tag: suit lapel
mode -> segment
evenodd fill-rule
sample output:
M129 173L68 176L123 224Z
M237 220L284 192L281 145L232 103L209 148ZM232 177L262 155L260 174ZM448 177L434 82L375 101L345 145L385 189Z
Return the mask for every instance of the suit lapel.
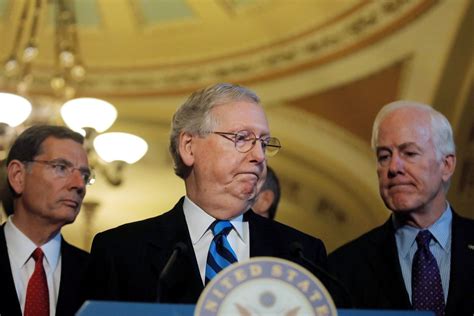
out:
M248 221L249 225L250 241L250 257L263 256L279 257L283 257L283 254L277 252L283 247L280 247L284 244L280 241L275 239L278 235L271 232L271 226L266 224L265 219L261 218L257 215L251 210L248 210L244 215L244 221ZM279 247L275 247L275 245L281 245Z
M57 315L69 314L75 311L73 303L79 301L78 293L80 277L85 266L81 266L81 262L73 255L73 248L62 237L61 246L61 274L57 305L56 310Z
M379 306L390 306L401 309L407 309L411 308L400 267L396 243L394 235L394 229L390 218L380 229L377 234L370 242L370 247L374 250L370 252L371 256L369 260L370 268L373 272L375 277L379 284L379 288L377 300Z
M458 216L453 210L452 235L451 261L450 274L450 283L448 293L448 297L446 309L448 315L454 315L458 305L463 303L462 300L466 300L466 296L470 293L472 302L474 300L473 287L474 275L474 232L471 224L469 227L468 221Z
M6 315L21 316L21 308L18 299L11 270L5 237L4 230L4 225L2 225L0 231L0 279L2 280L1 284L3 292L2 297L2 303L0 307L0 315Z
M169 213L162 215L156 226L155 232L149 238L145 256L149 259L157 286L161 287L161 302L184 302L195 303L204 287L200 275L198 265L182 208L183 199L181 199ZM160 274L171 255L175 246L179 242L183 243L187 246L187 250L184 254L179 255L169 274L160 285L158 285L158 279ZM156 292L154 294L156 298Z

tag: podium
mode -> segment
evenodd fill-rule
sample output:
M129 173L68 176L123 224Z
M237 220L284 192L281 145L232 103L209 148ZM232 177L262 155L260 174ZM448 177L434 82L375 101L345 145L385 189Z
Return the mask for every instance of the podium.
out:
M324 286L312 273L300 266L290 261L278 258L266 257L255 257L248 260L231 265L214 277L201 293L196 305L97 301L86 301L76 315L81 316L127 316L131 315L150 316L223 316L246 315L297 315L340 316L435 316L433 312L407 311L341 309L337 310L331 296Z
M179 304L138 303L117 302L105 301L86 301L76 315L79 316L129 316L133 315L148 316L193 316L195 307L195 305ZM434 316L434 312L418 311L410 311L374 310L340 309L338 309L338 315L341 316Z

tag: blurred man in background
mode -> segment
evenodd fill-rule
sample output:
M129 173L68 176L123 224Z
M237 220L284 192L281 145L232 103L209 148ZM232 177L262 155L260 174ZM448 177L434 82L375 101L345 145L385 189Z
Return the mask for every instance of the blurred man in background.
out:
M252 207L252 210L257 214L270 219L275 219L276 214L281 194L279 180L276 175L274 171L271 167L267 165L267 173L265 181L262 188L258 194L255 202Z

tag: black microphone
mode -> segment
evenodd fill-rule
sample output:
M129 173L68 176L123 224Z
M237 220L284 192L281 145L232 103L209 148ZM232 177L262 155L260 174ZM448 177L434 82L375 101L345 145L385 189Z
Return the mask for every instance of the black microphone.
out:
M305 263L311 267L321 277L328 280L342 290L341 294L345 297L341 297L341 300L337 302L338 307L352 307L351 296L346 288L342 283L342 282L335 277L324 269L320 267L313 262L304 255L303 250L304 249L301 243L295 241L290 244L289 248L291 255L296 257L300 259Z
M172 253L161 272L158 279L157 286L157 293L156 302L160 302L162 298L162 287L163 281L167 278L172 267L175 263L179 256L186 253L188 250L188 248L186 244L182 242L178 242L174 245Z

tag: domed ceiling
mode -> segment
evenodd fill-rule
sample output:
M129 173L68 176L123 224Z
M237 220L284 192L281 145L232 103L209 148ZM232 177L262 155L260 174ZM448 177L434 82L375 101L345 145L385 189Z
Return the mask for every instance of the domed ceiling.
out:
M430 10L437 2L432 0L388 1L347 0L340 1L326 0L311 1L223 0L190 1L180 0L149 1L143 0L107 0L97 1L73 1L78 29L78 49L80 57L87 70L86 80L81 85L81 94L126 97L180 94L217 81L237 81L246 84L270 80L320 65L333 62L358 51L400 30ZM55 7L42 5L38 34L39 55L35 62L37 78L32 91L48 94L48 83L55 70ZM3 43L0 53L5 60L9 55L16 37L24 1L3 1L1 8ZM30 21L26 21L23 33L27 33ZM71 1L61 0L66 4Z

